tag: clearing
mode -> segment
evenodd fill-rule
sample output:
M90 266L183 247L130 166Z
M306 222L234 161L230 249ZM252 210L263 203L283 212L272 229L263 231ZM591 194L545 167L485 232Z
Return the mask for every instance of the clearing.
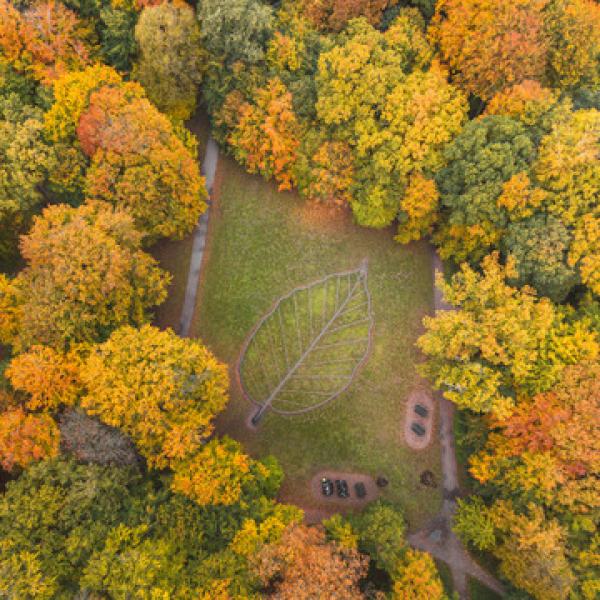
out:
M219 181L210 217L208 249L192 334L201 337L216 355L231 366L231 403L218 420L217 431L240 440L253 455L275 454L287 474L280 497L314 511L322 507L311 494L310 481L315 474L326 469L386 476L390 483L381 495L403 508L411 528L418 527L440 510L442 496L419 482L421 471L430 470L441 480L439 446L435 438L425 451L415 452L405 444L403 426L406 399L418 381L414 364L420 359L413 343L422 330L421 319L432 308L431 259L427 244L398 245L393 239L394 230L374 231L355 226L348 213L304 202L295 194L278 192L275 186L245 172L230 159L222 158L219 164ZM347 389L324 407L300 415L284 416L268 410L257 429L253 430L246 425L253 408L238 385L235 370L249 333L282 296L301 286L309 285L329 275L357 269L366 258L368 266L368 287L372 298L373 334L370 356ZM182 263L189 258L181 254Z

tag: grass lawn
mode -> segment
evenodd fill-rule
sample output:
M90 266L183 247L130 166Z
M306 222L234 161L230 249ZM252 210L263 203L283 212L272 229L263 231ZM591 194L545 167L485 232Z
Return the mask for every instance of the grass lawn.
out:
M373 476L384 475L391 481L383 496L404 508L410 527L417 527L440 510L441 493L419 484L420 472L429 468L441 482L438 445L435 441L423 452L414 452L403 443L404 400L418 381L414 364L419 358L413 344L421 329L421 318L432 306L431 260L426 245L414 244L403 247L393 241L393 230L375 231L355 227L348 214L315 206L290 193L278 193L274 186L244 172L228 158L220 161L221 190L211 214L210 239L193 330L219 358L232 366L231 404L217 422L217 429L243 442L253 455L275 454L286 472L281 498L308 508L320 508L319 500L312 497L307 482L321 469L362 472ZM257 409L242 395L233 370L250 331L279 298L301 285L310 284L330 274L358 268L364 259L368 259L368 287L372 298L373 344L367 361L347 390L324 407L298 416L282 416L268 411L255 432L247 426L248 417Z

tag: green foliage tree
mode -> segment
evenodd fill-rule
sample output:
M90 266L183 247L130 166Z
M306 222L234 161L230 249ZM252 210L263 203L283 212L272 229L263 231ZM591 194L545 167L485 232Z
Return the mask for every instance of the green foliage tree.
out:
M58 460L50 460L31 466L19 479L11 483L0 501L0 587L9 585L15 589L51 591L46 597L71 599L79 589L79 582L83 568L94 551L101 548L110 529L126 518L128 512L132 507L132 495L126 484L135 482L137 477L132 471L91 465L85 466ZM15 579L7 581L8 573Z
M528 170L536 155L535 145L524 125L510 118L501 116L489 116L479 120L469 122L444 152L447 165L436 173L436 181L440 194L440 201L445 217L436 236L442 258L452 258L457 262L467 259L477 262L499 242L508 223L507 210L498 203L504 184L517 174Z
M99 11L102 56L107 63L122 71L129 71L131 67L133 58L136 54L137 48L134 32L138 17L138 12L126 5L114 6L110 2Z
M14 259L16 252L18 235L24 233L31 223L31 218L48 198L48 179L56 164L56 155L44 139L43 131L42 114L40 110L26 106L20 106L18 95L14 94L0 106L0 260Z
M406 543L405 538L405 531L406 527L404 519L401 513L390 505L380 502L372 504L359 516L351 520L359 540L359 549L370 556L378 567L387 571L391 572L404 551Z
M547 296L557 303L563 301L569 292L579 281L578 273L568 262L568 255L571 244L571 235L562 222L551 215L538 214L530 218L509 225L502 243L505 253L515 257L515 267L519 275L516 281L518 285L530 284L542 295Z
M273 33L273 11L271 7L257 0L200 0L198 7L198 16L200 23L202 43L213 57L229 65L239 61L245 64L257 64L263 59L266 43Z
M201 45L199 26L192 8L181 0L175 0L161 3L157 6L147 6L141 13L135 29L135 37L139 50L132 74L144 87L150 100L162 111L177 119L187 119L193 114L196 105L197 87L201 83L206 61L206 54Z

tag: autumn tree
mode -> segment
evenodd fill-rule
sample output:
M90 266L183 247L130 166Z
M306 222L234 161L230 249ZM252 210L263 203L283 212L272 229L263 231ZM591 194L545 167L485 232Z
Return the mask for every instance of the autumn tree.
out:
M250 172L258 172L267 178L274 177L278 183L280 190L290 189L295 183L293 169L301 130L293 110L291 95L279 79L272 79L265 89L256 89L252 103L246 102L240 105L237 123L229 136L228 141L233 147L235 157L245 164Z
M547 0L517 0L513 2L504 2L500 0L484 0L477 2L462 0L441 0L436 3L436 12L431 25L430 36L439 46L442 58L450 67L458 84L471 93L488 100L498 91L527 80L541 80L545 71L549 40L545 30L543 13Z
M74 404L81 389L81 384L79 380L79 356L77 351L71 351L64 354L50 347L34 345L28 351L15 356L9 363L5 371L5 375L14 389L27 394L26 404L29 409L34 410L55 411L64 406L70 406Z
M511 501L497 500L489 508L479 500L459 501L459 507L456 519L455 529L462 539L468 542L478 539L481 548L490 551L500 562L500 572L517 587L527 592L537 600L562 600L569 597L570 592L574 591L575 578L567 559L566 532L557 520L546 518L543 509L533 503L528 504L522 511L517 511ZM477 535L482 519L489 534L485 540Z
M174 475L172 483L172 489L185 495L200 505L232 505L238 503L244 494L252 493L257 496L256 490L261 490L264 494L268 489L278 489L282 474L276 464L270 460L258 461L254 460L244 453L239 443L226 437L221 439L213 439L204 445L188 459L173 465Z
M44 122L46 134L52 142L63 142L72 143L76 138L76 128L83 113L87 111L92 93L105 86L118 87L122 86L122 77L115 69L105 65L97 64L78 71L68 73L55 81L53 86L54 102L45 115ZM127 89L130 96L143 97L143 89L139 86L129 86Z
M350 19L360 17L365 17L371 25L375 26L379 24L384 10L397 4L398 0L309 0L303 7L304 13L318 29L327 30L337 32L343 29Z
M45 84L49 84L60 76L71 70L75 70L86 66L90 61L91 48L89 42L91 33L77 15L62 3L55 0L36 3L22 13L16 10L10 2L3 0L0 4L0 56L14 66L17 71L30 72L36 79Z
M81 369L81 378L87 390L81 401L82 407L109 425L120 429L132 438L138 449L151 467L162 468L193 455L200 447L202 442L213 430L212 420L225 406L227 399L228 378L225 366L218 362L200 342L179 338L171 330L161 331L148 324L139 329L127 326L115 331L105 343L95 347Z
M91 94L88 110L80 117L77 127L77 135L84 153L92 160L86 175L85 190L88 198L109 202L131 214L148 239L163 237L181 238L191 230L206 207L206 190L197 163L183 143L175 134L171 123L144 98L130 98L128 87L105 87Z
M558 384L550 391L537 394L528 402L521 403L507 419L492 419L489 425L492 432L483 450L470 458L472 476L482 483L492 483L515 494L525 494L555 511L586 516L597 503L588 495L596 487L594 474L600 467L600 421L598 417L600 374L600 364L574 365L565 369Z
M481 120L469 122L451 144L446 147L444 154L447 165L436 173L436 181L440 196L440 204L445 213L445 218L436 236L441 256L445 258L451 257L457 262L469 259L476 263L491 249L496 248L503 235L508 224L507 204L499 200L505 184L518 174L527 172L536 155L535 145L524 125L512 119L501 116L488 116ZM527 179L520 190L519 201L526 197L522 192L528 184Z
M198 18L200 22L201 38L203 44L213 57L229 65L239 61L248 64L259 63L263 57L267 41L271 37L273 28L273 12L271 7L262 3L258 0L202 0L198 5Z
M548 211L560 218L567 225L574 225L582 216L594 213L597 198L600 193L600 165L596 157L600 149L600 111L594 109L569 112L564 118L555 121L551 131L541 140L537 159L532 168L540 186L550 194Z
M8 484L6 492L0 500L0 592L20 598L71 598L81 595L109 595L121 599L133 593L145 598L149 588L154 590L155 597L190 598L190 589L201 598L236 597L251 598L259 596L260 583L249 564L261 547L279 541L289 524L302 522L302 512L297 508L276 503L273 499L277 490L264 486L256 490L256 495L246 495L235 505L201 506L184 496L169 491L167 478L145 478L136 469L83 464L72 461L53 459L30 466L17 480Z
M46 142L43 135L42 112L31 107L18 105L17 97L13 96L2 107L0 103L0 232L0 257L4 259L14 257L18 243L18 235L24 233L31 223L31 218L47 200L48 194L47 183L50 175L57 165L56 154Z
M532 126L538 123L556 104L558 100L558 95L554 90L544 87L538 82L534 80L524 80L523 82L502 90L495 94L486 106L484 115L504 115L522 121L525 125Z
M148 319L150 309L164 300L169 278L159 269L155 260L140 250L141 235L135 230L130 216L101 203L91 203L75 208L64 205L49 206L35 221L30 233L22 238L21 250L27 265L16 277L4 293L13 297L14 308L11 317L15 322L16 337L7 340L21 351L37 343L46 344L58 349L80 342L93 342L104 339L113 329L127 323L140 324Z
M19 405L0 410L0 466L7 471L11 471L17 468L25 468L35 461L55 456L58 454L60 435L56 424L51 417L45 414L34 414L26 411Z
M395 240L401 243L407 243L433 233L433 228L438 219L439 201L439 194L435 181L425 177L420 173L413 173L410 178L404 195L400 203L398 233Z
M592 0L551 0L545 12L545 25L547 34L550 40L550 48L548 58L548 79L555 87L566 88L580 87L586 85L597 85L600 80L600 71L598 67L598 55L600 51L600 6Z
M193 9L187 4L179 0L175 0L144 8L135 27L135 36L138 46L138 57L134 66L133 77L141 83L146 91L150 100L162 111L178 119L187 119L193 114L196 105L197 87L201 80L205 69L206 57L200 41L200 29Z
M435 65L425 72L431 61L431 52L415 19L409 11L404 14L383 34L375 30L363 19L352 21L337 45L320 56L317 78L317 116L323 127L332 131L335 139L345 142L352 148L354 163L351 207L359 224L375 227L388 226L396 215L411 173L441 167L443 163L442 148L459 132L466 117L466 103L463 95L447 82L444 72Z
M509 258L506 265L501 265L496 253L483 259L481 275L464 263L448 285L439 277L437 283L449 303L460 308L454 311L441 311L434 317L425 317L424 322L427 332L418 339L418 345L428 358L422 369L438 389L444 389L444 395L459 406L478 412L493 412L499 416L510 414L513 409L516 395L540 392L553 387L566 366L588 360L595 360L600 350L597 336L586 320L570 321L545 298L538 299L527 286L520 290L506 283L517 276L514 259Z
M448 597L444 594L444 588L431 554L407 548L402 557L396 564L392 573L392 587L391 600L444 600Z
M456 81L466 90L487 101L500 91L528 80L564 89L598 81L597 55L600 48L600 7L591 0L520 0L509 2L498 0L483 0L476 2L468 0L443 0L436 4L436 11L430 31L430 37L439 47L443 59L451 68Z
M366 559L355 550L339 547L333 542L327 542L323 531L315 527L308 527L300 525L291 525L283 534L279 542L264 546L255 557L255 570L265 589L273 589L272 593L267 593L267 597L295 600L323 597L344 600L363 598L357 583L366 575Z

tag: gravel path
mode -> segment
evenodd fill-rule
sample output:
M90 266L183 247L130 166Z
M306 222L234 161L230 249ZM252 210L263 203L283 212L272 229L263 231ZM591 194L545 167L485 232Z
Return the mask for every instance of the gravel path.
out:
M201 216L195 228L189 269L183 305L178 332L181 337L189 337L191 326L196 304L197 294L208 229L208 223L210 211L210 200L212 193L218 161L218 147L211 135L208 140L205 154L201 169L202 174L205 178L205 183L209 199L209 207Z
M439 432L443 478L443 488L444 500L442 509L437 517L420 530L408 536L409 543L417 548L428 552L449 565L452 573L454 587L461 599L468 599L468 576L472 576L499 594L505 595L501 583L474 561L452 530L452 522L456 507L456 498L459 493L459 484L453 432L454 404L437 391L434 397L438 403L440 427ZM436 312L440 310L455 310L444 301L441 291L434 284L434 307ZM434 282L436 273L442 271L442 262L432 246L432 262Z

